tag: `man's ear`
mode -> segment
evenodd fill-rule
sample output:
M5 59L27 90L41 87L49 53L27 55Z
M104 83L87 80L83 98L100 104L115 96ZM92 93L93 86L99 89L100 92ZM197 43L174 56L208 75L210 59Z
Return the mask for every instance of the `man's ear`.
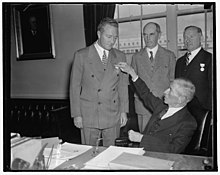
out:
M184 96L179 97L179 101L178 99L179 104L186 103L187 103L187 98Z
M98 40L100 38L101 32L99 31L97 31Z

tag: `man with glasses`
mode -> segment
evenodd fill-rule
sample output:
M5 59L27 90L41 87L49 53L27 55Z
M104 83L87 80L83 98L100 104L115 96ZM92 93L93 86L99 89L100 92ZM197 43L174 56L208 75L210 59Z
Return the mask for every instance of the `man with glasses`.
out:
M144 40L146 47L141 50L133 56L131 65L140 77L147 85L152 93L156 96L161 98L165 89L169 88L170 82L174 79L174 75L176 60L176 58L173 52L162 47L157 43L160 38L161 34L160 26L156 23L150 22L144 26L143 31ZM140 133L143 131L151 116L152 112L147 107L143 105L143 103L135 92L135 110L138 116L138 121Z

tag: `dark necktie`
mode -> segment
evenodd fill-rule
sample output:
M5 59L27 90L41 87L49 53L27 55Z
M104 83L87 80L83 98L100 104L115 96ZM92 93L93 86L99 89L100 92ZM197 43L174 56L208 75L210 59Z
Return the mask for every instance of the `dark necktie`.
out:
M159 115L159 119L160 119L165 115L168 110L168 108L166 108L160 112Z
M153 53L154 52L150 51L150 61L153 62Z
M105 50L103 51L102 62L105 68L107 65L108 60Z
M187 52L186 59L186 65L190 64L189 63L189 57L191 54L191 52Z

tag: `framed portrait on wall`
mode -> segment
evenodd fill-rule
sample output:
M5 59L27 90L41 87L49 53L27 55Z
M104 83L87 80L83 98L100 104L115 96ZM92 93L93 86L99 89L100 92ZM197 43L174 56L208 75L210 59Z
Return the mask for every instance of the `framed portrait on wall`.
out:
M24 60L45 59L54 59L55 57L54 39L53 32L53 28L51 22L51 12L49 4L27 4L23 4L15 5L13 9L14 29L15 33L16 47L17 60Z

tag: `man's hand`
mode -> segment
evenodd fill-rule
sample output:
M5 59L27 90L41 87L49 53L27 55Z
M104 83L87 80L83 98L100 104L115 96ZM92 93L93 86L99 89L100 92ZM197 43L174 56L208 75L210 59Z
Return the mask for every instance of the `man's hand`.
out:
M119 126L121 127L125 126L127 122L128 118L127 120L127 114L125 113L121 113L120 122L121 125Z
M133 80L137 79L138 76L137 75L133 68L125 62L120 62L116 65L115 66L119 68L120 68L120 70L127 73L131 75L132 79Z
M128 134L130 141L137 142L141 142L141 140L143 136L143 134L141 134L138 132L132 131L134 130L130 130L129 129Z
M77 128L83 128L82 121L82 117L80 116L76 117L74 117L74 123Z

